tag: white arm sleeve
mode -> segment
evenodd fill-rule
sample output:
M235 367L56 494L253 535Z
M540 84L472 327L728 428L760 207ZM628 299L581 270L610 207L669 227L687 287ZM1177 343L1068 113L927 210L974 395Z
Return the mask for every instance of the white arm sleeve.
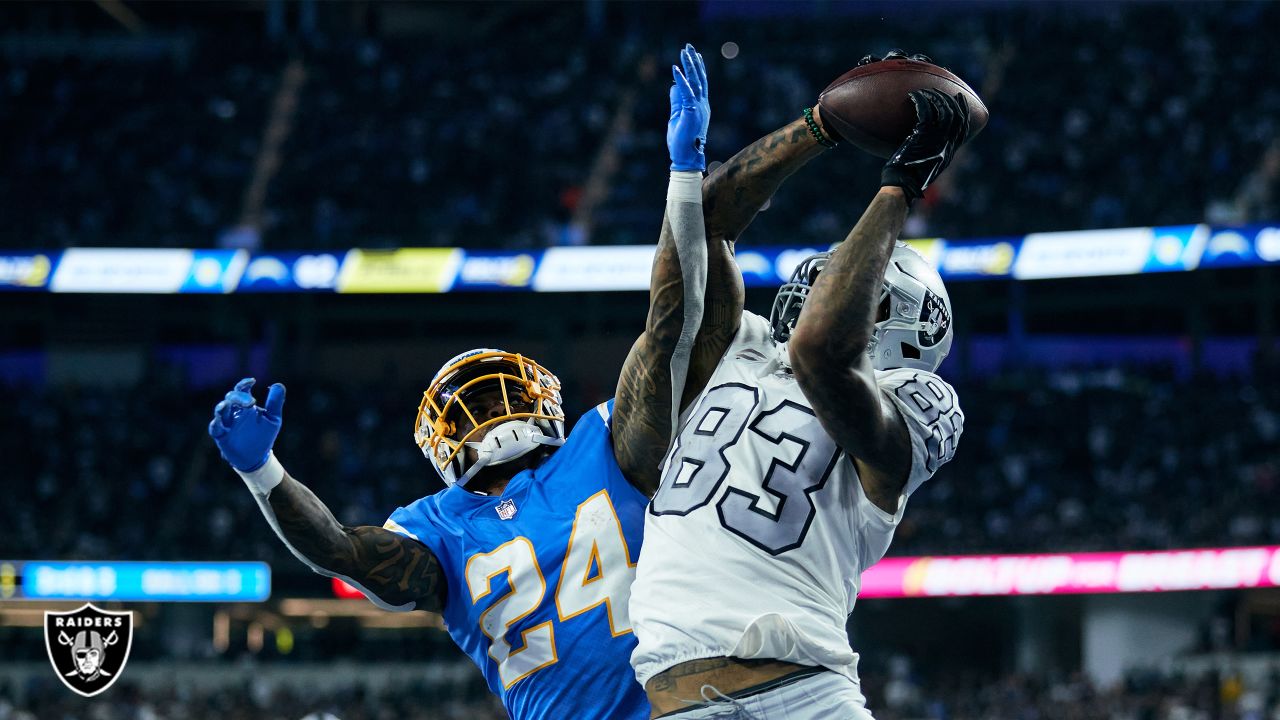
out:
M672 401L671 431L673 440L679 426L680 404L684 391L692 349L703 318L708 261L702 205L702 173L690 171L672 171L670 180L666 208L680 265L683 289L683 323L681 333L670 362Z

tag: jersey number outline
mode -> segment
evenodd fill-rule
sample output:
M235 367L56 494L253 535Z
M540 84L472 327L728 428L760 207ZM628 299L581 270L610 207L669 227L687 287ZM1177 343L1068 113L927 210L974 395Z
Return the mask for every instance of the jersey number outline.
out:
M698 419L686 425L668 457L661 484L648 509L652 514L683 516L710 503L732 470L726 452L741 441L744 434L771 447L772 456L759 488L774 500L775 510L767 509L764 496L731 486L715 505L722 527L774 557L801 546L817 512L812 496L825 486L842 451L819 424L812 409L787 399L768 410L756 414L759 398L756 388L740 383L725 383L708 391L699 405Z
M546 592L546 582L531 541L522 535L486 553L475 554L467 562L464 573L473 606L491 593L493 580L505 573L510 588L479 616L479 628L490 641L489 656L496 664L504 689L510 689L516 682L559 661L555 641L555 621L549 620L519 631L520 647L514 650L507 636L514 625L541 608ZM625 535L607 490L601 490L578 505L555 593L557 619L562 623L604 604L612 636L617 637L632 631L628 610L630 587L636 573Z
M964 417L954 392L949 386L935 382L936 378L915 373L910 378L894 388L894 392L901 402L911 404L920 411L922 421L930 434L926 440L925 467L931 475L954 457L960 437L963 431Z

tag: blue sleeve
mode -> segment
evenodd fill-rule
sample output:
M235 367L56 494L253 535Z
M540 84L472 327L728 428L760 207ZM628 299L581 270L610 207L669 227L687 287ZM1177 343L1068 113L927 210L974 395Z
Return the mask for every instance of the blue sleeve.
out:
M430 548L435 544L429 541L436 538L438 534L430 518L435 509L432 502L433 496L428 496L412 503L407 507L399 507L394 510L384 524L384 528L421 542Z
M442 516L438 501L438 496L432 495L417 500L406 507L398 507L389 517L384 524L384 528L419 542L428 548L446 570L450 571L454 566L452 562L460 550L456 549L459 543L450 542L450 538L458 533L451 532L449 523L441 522Z

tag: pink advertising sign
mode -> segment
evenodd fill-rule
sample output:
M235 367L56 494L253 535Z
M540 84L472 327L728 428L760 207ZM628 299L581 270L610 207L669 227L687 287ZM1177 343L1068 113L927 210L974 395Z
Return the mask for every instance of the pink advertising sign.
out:
M883 559L863 574L859 598L877 598L1149 592L1271 587L1280 586L1280 546L1219 548L1170 551L1056 554L893 557Z

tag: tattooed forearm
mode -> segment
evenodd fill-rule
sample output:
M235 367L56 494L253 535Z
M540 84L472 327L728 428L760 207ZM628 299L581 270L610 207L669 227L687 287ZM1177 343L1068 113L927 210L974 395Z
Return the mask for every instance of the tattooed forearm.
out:
M802 340L815 340L828 356L849 358L863 355L870 339L886 266L907 213L906 201L900 190L891 188L881 190L846 239L835 251L815 282L798 320L795 332Z
M767 200L773 196L786 178L826 150L812 139L803 120L796 120L747 146L710 174L704 182L703 191L708 240L733 242L749 224Z
M798 119L742 150L703 181L702 192L708 262L703 314L691 353L679 410L688 406L704 388L737 331L744 303L743 281L733 255L733 242L787 177L825 150L809 136L805 123ZM644 492L653 493L659 481L659 466L669 446L672 433L671 364L672 351L682 329L684 287L670 224L665 217L653 268L649 314L644 335L634 345L621 372L615 400L613 434L614 454L630 482Z
M650 306L645 331L633 346L622 368L615 397L612 434L615 457L630 483L647 494L652 494L658 486L660 464L671 439L671 358L683 324L683 280L670 224L665 217L652 272Z
M370 526L346 527L339 523L326 506L304 485L286 474L284 480L271 492L268 499L284 537L292 547L316 565L335 574L353 579L391 606L414 602L417 609L438 611L443 605L445 582L439 562L425 545L383 528Z
M787 178L825 150L810 136L803 120L796 120L747 146L710 174L703 182L703 198L709 261L704 316L693 352L683 402L686 407L705 386L737 331L743 309L745 294L742 277L734 259L734 243Z
M669 364L651 359L659 354L644 337L633 346L620 376L615 401L612 441L616 460L630 483L644 494L651 495L656 491L660 480L660 465L670 443L671 433L670 405L671 401Z
M863 488L873 503L890 513L896 511L898 494L905 483L910 465L910 440L896 408L882 396L865 349L872 335L884 272L907 212L906 199L896 187L881 190L843 244L838 247L818 277L801 312L790 341L789 352L796 380L825 430L855 459Z

